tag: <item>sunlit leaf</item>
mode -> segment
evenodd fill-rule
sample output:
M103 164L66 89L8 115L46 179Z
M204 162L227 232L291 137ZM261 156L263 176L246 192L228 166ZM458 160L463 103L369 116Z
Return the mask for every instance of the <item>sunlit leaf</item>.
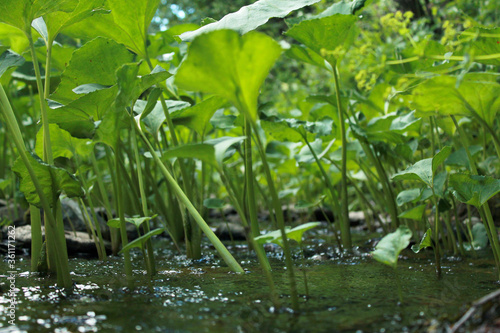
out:
M242 7L236 12L228 14L218 21L205 25L197 30L181 34L179 38L184 41L191 41L196 37L204 33L216 30L231 29L243 34L255 29L264 24L271 18L282 18L289 14L290 12L315 3L320 0L259 0L250 5Z
M353 15L347 15L338 14L330 16L309 20L305 20L295 25L285 33L300 42L324 58L331 64L335 64L338 56L332 53L339 47L343 47L347 48L354 36L355 30L355 23L358 19Z
M225 98L233 103L242 112L246 113L253 120L257 120L257 99L260 87L264 81L273 65L282 52L280 45L268 36L255 32L250 32L241 37L237 32L230 30L219 30L198 36L189 47L187 56L175 75L175 84L182 89L216 94Z
M72 90L84 84L98 84L106 86L111 86L117 83L116 70L126 63L132 62L133 56L124 46L112 40L104 38L96 38L75 51L68 66L62 75L61 82L56 91L50 97L50 99L66 104L80 97Z

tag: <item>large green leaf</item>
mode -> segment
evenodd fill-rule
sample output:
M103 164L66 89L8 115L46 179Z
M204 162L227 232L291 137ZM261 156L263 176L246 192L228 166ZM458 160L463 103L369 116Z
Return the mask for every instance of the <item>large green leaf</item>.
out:
M462 41L472 38L474 39L470 42L470 47L467 51L469 54L482 56L487 55L500 54L500 45L498 35L500 35L500 28L489 29L485 28L478 27L474 27L462 32L459 38ZM500 64L500 58L492 59L479 60L472 58L477 62L485 64L499 66Z
M75 4L75 0L2 0L0 3L0 21L8 24L28 33L31 28L32 21L36 18L51 12L60 11L73 11Z
M96 14L106 13L107 11L102 8L105 0L74 0L72 1L74 8L72 11L67 12L59 11L54 12L54 10L35 20L43 20L46 27L47 36L45 41L53 41L56 37L63 29L68 27L87 18ZM43 35L43 31L36 30ZM33 25L35 28L35 23Z
M27 154L28 160L36 175L43 191L44 195L47 199L50 206L53 207L62 191L69 197L80 197L84 196L84 192L77 179L67 171L45 163L35 155ZM42 208L39 196L34 185L27 169L21 158L18 158L13 165L12 169L20 179L20 189L24 194L29 203L38 207Z
M93 144L91 140L87 139L80 139L70 136L72 135L55 124L49 124L49 128L52 153L54 159L58 157L64 157L70 159L76 154L80 156L80 158L88 158L93 152ZM35 152L39 156L43 156L43 129L40 129L37 135L36 140Z
M324 58L331 64L335 64L338 57L334 52L338 47L347 47L354 35L355 31L355 24L357 17L350 15L337 14L330 16L309 20L305 20L295 25L285 33L305 45Z
M112 12L106 15L96 15L85 19L65 29L65 33L76 38L80 38L91 39L100 36L107 37L125 45L135 53L141 56L141 58L146 58L147 32L149 26L153 18L160 0L143 0L139 1L131 0L107 0L106 5Z
M420 181L424 183L431 188L435 187L434 186L434 179L435 173L439 165L443 163L448 156L450 155L451 151L451 147L446 146L432 158L424 159L419 161L407 168L407 169L392 176L392 180L416 180Z
M49 97L54 100L66 104L78 98L78 95L72 90L82 85L90 83L111 86L117 83L116 70L124 64L132 62L133 56L124 46L110 39L99 37L89 42L74 52L70 62L62 75L61 82L56 91Z
M382 238L378 244L376 245L375 250L371 253L376 260L380 262L390 266L396 268L398 259L399 253L409 245L412 234L411 230L405 226L401 226L394 232L389 234Z
M419 116L437 113L441 115L463 115L470 116L476 114L488 124L492 124L500 108L500 85L487 76L471 73L464 76L462 82L457 82L458 78L451 76L441 76L435 77L424 82L414 89L411 99L416 110L416 115Z
M175 84L181 88L192 91L211 93L221 96L234 103L241 112L246 112L254 122L257 118L257 100L259 93L259 89L267 76L271 68L280 55L282 50L278 43L266 35L254 31L241 36L236 32L231 30L219 30L198 36L188 48L188 54L175 75Z
M453 195L460 201L472 205L479 208L491 198L500 192L500 180L487 176L483 176L464 174L451 174L449 182L454 189Z
M21 66L25 61L25 59L21 56L14 52L9 50L5 50L4 52L0 51L0 78L9 68Z
M102 119L103 115L107 112L115 100L116 95L119 88L115 85L109 88L97 90L84 95L66 105L52 105L48 112L48 118L50 123L56 123L63 129L69 132L72 136L80 138L92 138L96 128L96 122Z
M216 30L231 29L243 34L255 29L264 24L271 18L282 18L289 14L290 12L315 3L319 2L319 0L259 0L250 5L242 7L237 12L231 13L225 16L219 21L208 24L194 31L182 33L179 38L184 41L191 41L196 37L204 33Z

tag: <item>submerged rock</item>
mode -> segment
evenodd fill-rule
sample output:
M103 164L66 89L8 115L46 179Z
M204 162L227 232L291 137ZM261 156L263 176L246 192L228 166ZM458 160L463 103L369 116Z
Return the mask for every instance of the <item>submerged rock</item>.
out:
M242 226L238 224L232 223L221 223L220 225L216 227L215 232L215 233L219 239L224 240L231 240L231 235L233 240L246 240L245 228Z

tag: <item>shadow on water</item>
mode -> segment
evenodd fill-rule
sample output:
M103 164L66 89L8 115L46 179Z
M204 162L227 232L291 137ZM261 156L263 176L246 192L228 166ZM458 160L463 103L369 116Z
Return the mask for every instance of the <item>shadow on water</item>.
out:
M431 253L402 259L399 263L398 272L404 297L403 304L399 302L394 270L378 263L366 256L332 259L321 261L308 260L306 270L309 283L309 297L305 297L302 273L296 273L301 297L301 312L294 315L289 307L287 274L280 259L272 257L273 273L284 307L277 309L271 304L265 278L251 257L242 254L238 257L247 273L238 275L230 272L213 254L199 261L188 261L181 257L163 251L158 262L158 273L151 283L138 263L134 272L136 290L128 291L119 257L105 263L94 260L72 259L70 264L75 285L74 291L67 293L53 287L54 280L30 275L28 259L17 262L18 275L15 286L19 289L15 327L8 327L8 319L4 313L7 306L6 284L2 286L0 301L0 331L25 332L89 332L98 331L121 332L139 331L152 332L393 332L410 332L427 330L433 319L453 322L467 304L497 288L493 262L489 259L460 260L452 258L445 259L443 263L444 277L439 281L435 276ZM6 263L1 262L0 272L8 271ZM7 276L2 273L1 277L4 283Z

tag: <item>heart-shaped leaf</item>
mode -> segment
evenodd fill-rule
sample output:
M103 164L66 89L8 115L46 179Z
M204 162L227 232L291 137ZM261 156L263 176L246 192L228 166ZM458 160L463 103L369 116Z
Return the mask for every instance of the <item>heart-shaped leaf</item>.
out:
M483 176L464 174L452 174L449 181L454 190L453 195L460 201L474 206L478 208L487 202L492 197L500 192L500 180L487 176Z
M380 262L390 266L396 269L399 254L402 250L408 247L412 234L411 230L405 226L400 226L395 232L387 234L386 236L382 238L375 248L371 253L376 260Z
M237 32L230 30L219 30L198 36L189 47L187 56L182 63L175 76L175 84L182 89L216 94L225 98L233 103L242 112L246 114L255 122L257 118L257 99L260 88L271 68L280 55L282 50L278 43L266 35L254 31L241 36Z
M434 180L435 172L439 165L443 163L447 157L451 154L451 147L446 146L432 158L424 159L417 162L405 170L394 175L392 177L393 180L416 180L420 181L424 183L431 188L435 187L434 186Z

